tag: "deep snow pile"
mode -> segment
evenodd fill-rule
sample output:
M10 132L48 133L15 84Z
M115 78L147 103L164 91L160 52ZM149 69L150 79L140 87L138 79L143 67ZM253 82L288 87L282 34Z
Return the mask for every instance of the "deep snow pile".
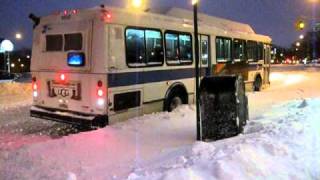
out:
M171 157L162 160L161 165L157 164L153 166L131 173L128 179L132 180L141 179L204 179L316 179L320 178L320 137L320 119L316 110L320 108L320 100L306 100L289 102L280 106L275 106L272 110L260 117L250 122L242 136L226 140L211 143L199 142L195 143L186 150L175 157Z

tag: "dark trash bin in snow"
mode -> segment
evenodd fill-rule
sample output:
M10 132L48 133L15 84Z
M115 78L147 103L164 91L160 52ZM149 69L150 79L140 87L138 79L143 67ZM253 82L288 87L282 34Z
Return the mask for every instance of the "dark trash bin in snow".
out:
M243 78L240 76L217 76L213 77L204 77L201 82L200 87L200 100L202 127L202 140L217 140L221 139L235 136L242 132L248 118L248 99L245 93L245 87Z

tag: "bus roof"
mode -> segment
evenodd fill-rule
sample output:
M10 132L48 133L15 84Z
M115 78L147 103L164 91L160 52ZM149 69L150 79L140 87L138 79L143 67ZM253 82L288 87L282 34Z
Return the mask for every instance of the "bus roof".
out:
M144 22L146 26L158 26L160 23L160 21L165 22L169 25L172 23L178 23L188 26L188 28L192 27L193 23L193 13L192 11L179 8L172 8L164 12L153 12L152 10L149 12L133 12L128 8L119 8L115 7L105 6L104 9L111 12L113 17L113 23L126 24L134 23L143 25ZM250 25L217 17L199 13L199 26L204 30L208 31L209 33L212 29L219 33L216 34L219 35L230 34L234 37L241 37L243 36L249 39L260 41L266 43L271 43L272 39L268 36L257 34L255 32ZM98 18L100 19L101 7L96 7L92 8L79 10L80 17L75 18L75 20ZM61 20L57 17L62 14L56 13L52 15L41 18L41 24ZM143 17L143 23L136 23ZM136 18L138 20L133 20L132 18Z

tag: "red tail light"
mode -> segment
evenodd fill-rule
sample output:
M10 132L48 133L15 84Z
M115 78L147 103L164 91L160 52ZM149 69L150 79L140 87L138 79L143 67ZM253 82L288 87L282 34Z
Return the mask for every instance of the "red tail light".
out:
M97 84L97 105L100 106L104 106L105 104L105 99L104 95L105 97L105 92L102 81L98 81Z
M32 80L32 84L33 96L34 98L38 97L38 86L37 82L36 77L33 77Z
M66 78L65 74L61 74L60 76L60 80L63 81L65 81Z
M98 89L97 94L99 97L102 97L104 94L102 89Z
M32 87L33 87L33 90L37 90L38 88L36 83L34 83Z

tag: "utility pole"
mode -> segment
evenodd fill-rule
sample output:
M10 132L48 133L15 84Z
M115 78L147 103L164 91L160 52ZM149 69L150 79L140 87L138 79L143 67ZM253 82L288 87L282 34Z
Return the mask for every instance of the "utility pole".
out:
M202 140L201 130L201 126L200 107L200 93L199 82L200 78L199 61L199 46L198 27L198 0L193 0L192 2L193 6L194 16L194 27L195 45L195 75L196 93L196 112L197 130L197 140L200 141Z

